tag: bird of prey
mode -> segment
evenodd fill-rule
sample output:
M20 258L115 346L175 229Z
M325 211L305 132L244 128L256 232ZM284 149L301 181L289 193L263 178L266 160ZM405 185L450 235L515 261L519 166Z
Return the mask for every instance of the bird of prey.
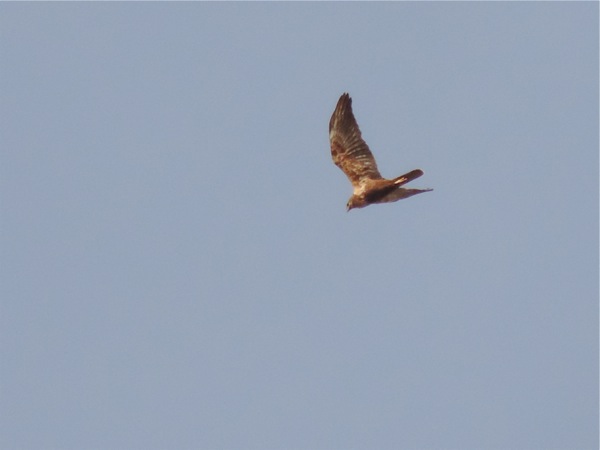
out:
M366 143L362 138L357 122L352 111L352 101L348 93L344 93L340 98L330 120L329 127L329 134L332 158L334 163L346 174L353 187L353 194L347 202L347 211L356 208L362 208L371 204L392 202L425 192L431 191L433 189L408 189L400 187L424 174L422 170L416 169L394 179L385 179L380 175L374 157Z

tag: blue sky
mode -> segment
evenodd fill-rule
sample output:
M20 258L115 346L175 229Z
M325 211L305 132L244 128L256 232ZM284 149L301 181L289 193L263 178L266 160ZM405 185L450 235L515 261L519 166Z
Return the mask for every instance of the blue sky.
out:
M401 3L5 3L0 5L1 89L1 445L3 449L598 449L598 3L589 2ZM357 120L384 176L392 177L420 167L426 174L409 185L435 190L397 203L344 212L351 185L330 159L327 125L339 95L350 92Z

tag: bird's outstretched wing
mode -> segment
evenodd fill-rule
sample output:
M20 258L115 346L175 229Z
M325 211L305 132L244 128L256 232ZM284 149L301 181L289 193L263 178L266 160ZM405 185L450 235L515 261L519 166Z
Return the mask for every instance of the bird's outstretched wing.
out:
M334 162L346 175L354 187L360 186L363 181L367 179L382 179L377 167L376 162L369 148L361 136L361 133L352 111L352 100L348 94L344 93L340 98L330 120L329 127L329 134L332 157Z

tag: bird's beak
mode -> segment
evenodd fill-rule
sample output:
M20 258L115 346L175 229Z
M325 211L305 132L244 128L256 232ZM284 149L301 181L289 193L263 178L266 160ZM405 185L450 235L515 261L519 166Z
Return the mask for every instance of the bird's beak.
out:
M348 205L347 204L346 211L347 212L349 212L351 209L352 208Z

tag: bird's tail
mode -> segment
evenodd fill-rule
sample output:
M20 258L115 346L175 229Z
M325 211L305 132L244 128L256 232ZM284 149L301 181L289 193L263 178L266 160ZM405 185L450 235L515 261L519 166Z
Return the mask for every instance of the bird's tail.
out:
M415 169L403 175L398 177L393 180L394 184L399 187L423 175L423 171L419 169Z

